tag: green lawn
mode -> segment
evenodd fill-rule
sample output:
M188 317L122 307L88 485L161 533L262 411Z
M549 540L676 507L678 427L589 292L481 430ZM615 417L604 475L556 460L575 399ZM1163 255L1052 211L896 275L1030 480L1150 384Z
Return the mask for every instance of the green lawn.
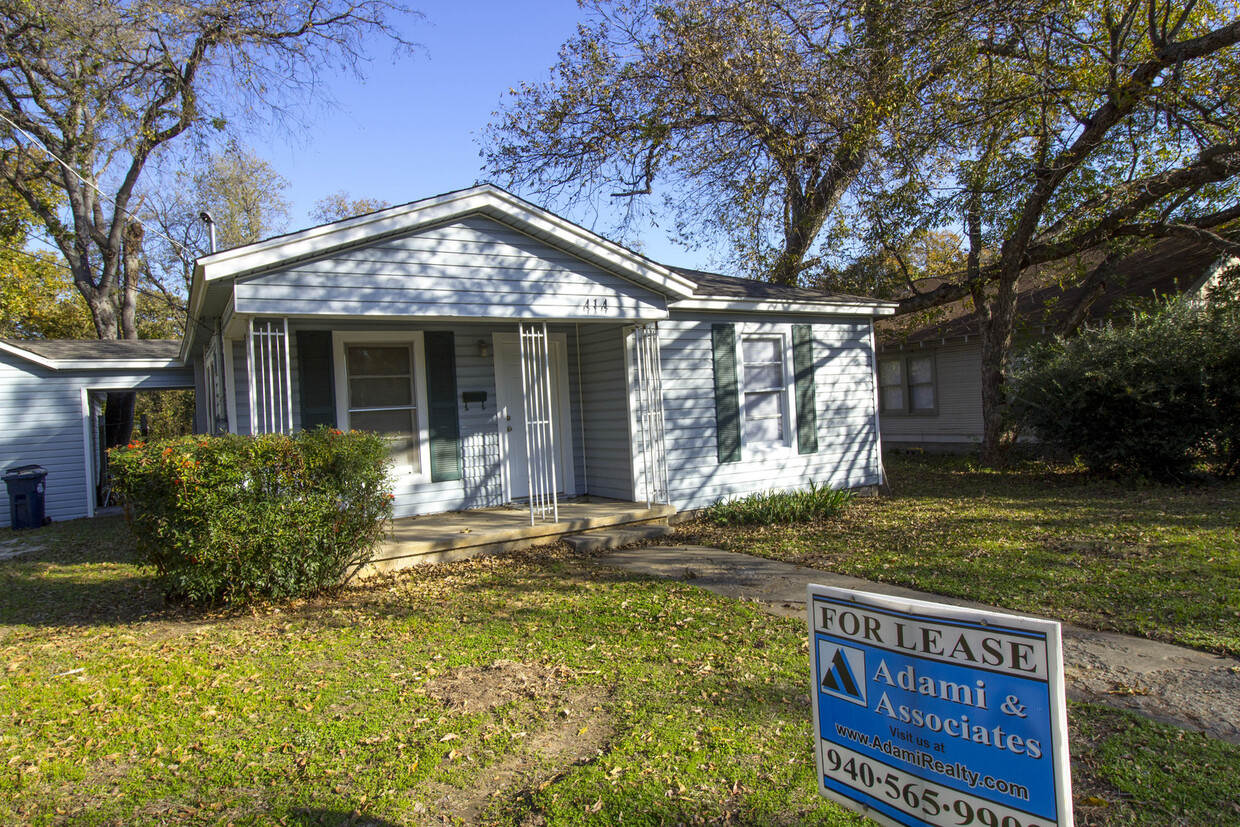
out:
M865 822L816 796L811 742L806 631L801 621L776 618L685 584L648 580L600 568L556 550L421 569L328 599L231 612L167 609L149 574L132 564L122 521L105 519L61 524L16 536L0 530L0 543L37 543L41 550L0 564L0 824L373 824L684 824L859 825ZM1078 825L1240 824L1234 788L1240 749L1097 707L1075 704L1070 709Z
M1100 480L1076 469L1029 461L1002 472L980 469L969 458L899 455L887 458L890 492L879 498L857 498L839 519L811 525L716 529L700 523L680 527L680 538L865 578L1047 616L1088 627L1140 635L1231 655L1240 655L1240 481L1179 488Z

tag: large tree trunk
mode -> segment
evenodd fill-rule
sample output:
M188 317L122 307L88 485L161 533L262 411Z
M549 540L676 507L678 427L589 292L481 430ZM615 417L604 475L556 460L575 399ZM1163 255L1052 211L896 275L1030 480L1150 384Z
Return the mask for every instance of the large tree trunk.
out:
M1005 400L1005 371L1011 344L1015 316L1017 273L1000 277L997 291L985 300L984 309L978 308L981 325L981 353L983 432L982 453L985 462L994 465L1003 461L1008 444L1003 412Z
M137 340L136 317L137 288L140 272L140 261L144 231L141 224L131 221L125 226L122 267L122 288L120 292L120 311L118 319L113 303L108 302L114 332L112 337L130 340ZM128 444L132 436L135 416L136 392L113 392L107 394L105 413L105 447L109 449Z

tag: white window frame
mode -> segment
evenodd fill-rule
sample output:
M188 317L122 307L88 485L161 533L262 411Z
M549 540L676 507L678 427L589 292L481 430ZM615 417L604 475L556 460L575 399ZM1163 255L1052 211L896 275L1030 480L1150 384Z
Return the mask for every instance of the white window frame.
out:
M939 391L935 351L927 350L879 358L879 369L876 376L880 408L880 414L886 414L906 416L934 416L938 414ZM912 407L912 385L910 378L909 359L925 358L929 359L930 375L930 382L934 403L930 408L916 409ZM900 367L900 386L902 390L903 406L898 408L884 407L883 402L883 387L895 387L881 385L882 364L895 361Z
M420 469L416 469L410 464L394 465L389 468L390 476L408 478L416 482L430 482L430 451L423 335L421 331L332 331L334 367L334 378L337 422L342 430L352 429L349 417L347 347L351 345L407 345L412 346L414 382L414 401Z
M766 323L742 323L737 325L736 352L738 403L740 418L740 433L743 459L760 458L795 454L797 449L796 438L797 429L794 396L795 389L794 380L791 326L786 324ZM782 391L779 396L782 412L783 432L780 444L762 443L754 444L749 442L746 425L745 406L746 385L743 343L746 338L777 338L780 343L780 351L783 355L782 364Z

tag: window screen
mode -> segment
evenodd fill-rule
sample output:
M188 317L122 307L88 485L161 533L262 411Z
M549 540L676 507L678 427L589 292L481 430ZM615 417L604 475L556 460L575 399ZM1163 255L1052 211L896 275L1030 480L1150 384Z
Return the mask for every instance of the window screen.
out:
M902 359L893 359L879 362L879 372L881 411L904 411L904 394L902 370Z
M743 336L741 342L741 352L743 367L743 415L745 442L749 445L776 445L785 443L784 419L786 387L785 383L783 338L776 336Z
M910 411L932 411L935 406L933 379L932 358L929 354L928 355L910 356L907 361L908 367L908 384L910 404Z
M417 473L420 465L414 386L413 354L411 346L406 344L368 344L346 346L349 426L354 429L382 433L389 442L393 464L397 466L411 466Z

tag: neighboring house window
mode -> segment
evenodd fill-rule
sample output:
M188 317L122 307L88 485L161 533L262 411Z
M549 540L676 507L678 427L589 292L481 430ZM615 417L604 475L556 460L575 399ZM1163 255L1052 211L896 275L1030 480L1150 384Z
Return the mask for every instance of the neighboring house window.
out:
M934 361L932 353L921 353L879 361L879 382L880 410L884 413L931 414L936 413L936 399Z
M756 447L782 446L787 444L786 414L787 408L788 386L785 368L785 344L783 335L747 334L740 338L741 366L742 414L744 426L744 445Z

